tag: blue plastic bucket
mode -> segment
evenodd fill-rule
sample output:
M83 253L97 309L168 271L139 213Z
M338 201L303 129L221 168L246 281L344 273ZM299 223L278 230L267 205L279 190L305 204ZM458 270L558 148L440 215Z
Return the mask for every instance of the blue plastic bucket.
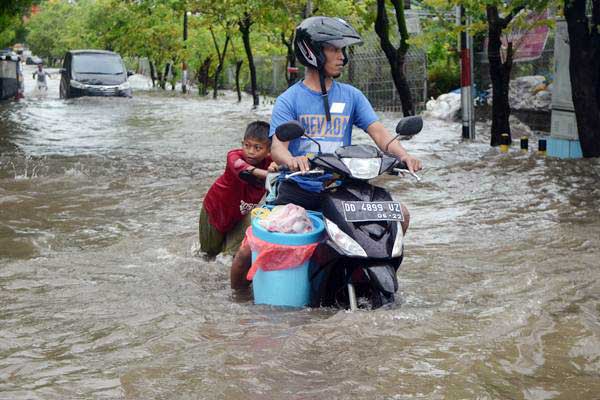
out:
M289 269L269 271L265 271L259 268L254 276L252 284L255 304L264 304L280 306L302 307L310 303L309 265L311 261L307 261ZM307 233L295 234L271 232L262 227L258 222L258 218L252 219L252 234L265 242L290 246L301 246L316 243L322 240L324 233L324 223L319 213L307 213L313 225L313 230ZM252 262L259 254L252 252Z

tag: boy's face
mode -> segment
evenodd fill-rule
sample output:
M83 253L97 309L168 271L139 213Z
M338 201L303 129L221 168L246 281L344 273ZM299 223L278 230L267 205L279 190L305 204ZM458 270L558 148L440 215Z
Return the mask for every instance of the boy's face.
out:
M261 141L251 138L247 138L242 141L243 157L246 162L254 166L258 165L269 155L270 151L269 141Z

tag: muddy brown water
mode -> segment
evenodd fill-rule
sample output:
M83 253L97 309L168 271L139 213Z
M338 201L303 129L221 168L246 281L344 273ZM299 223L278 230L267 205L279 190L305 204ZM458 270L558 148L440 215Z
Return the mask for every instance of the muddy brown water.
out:
M24 101L0 103L0 399L599 399L600 391L600 163L596 160L558 160L516 150L504 155L488 146L485 134L473 142L461 142L459 125L426 119L424 131L404 146L424 160L423 182L388 177L379 181L411 209L411 226L406 241L406 258L398 275L401 286L396 304L390 309L351 313L332 309L282 309L256 305L246 296L235 296L229 289L227 258L207 261L197 254L197 212L202 196L224 167L225 153L239 143L245 124L256 119L270 119L269 104L250 112L250 99L239 105L230 93L217 100L138 91L132 99L85 98L65 101L58 99L58 79L52 79L47 95L28 88ZM381 120L392 129L399 116L385 113ZM368 137L357 130L356 141L368 143Z

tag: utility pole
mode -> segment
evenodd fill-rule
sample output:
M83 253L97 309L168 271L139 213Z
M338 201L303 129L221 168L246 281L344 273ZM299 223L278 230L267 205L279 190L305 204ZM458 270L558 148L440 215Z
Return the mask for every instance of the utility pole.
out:
M459 5L456 10L457 24L462 27L459 40L461 52L460 54L461 64L461 99L462 121L462 139L475 139L475 127L473 101L473 87L472 85L473 59L472 38L467 33L471 18L465 15L465 8Z
M188 76L187 63L184 57L182 64L182 91L184 94L187 93L187 86ZM185 53L188 34L187 26L188 24L188 11L184 11L183 28L183 43L184 53Z
M308 17L312 16L313 11L313 7L312 0L307 0L306 5L304 11L304 18L308 18Z

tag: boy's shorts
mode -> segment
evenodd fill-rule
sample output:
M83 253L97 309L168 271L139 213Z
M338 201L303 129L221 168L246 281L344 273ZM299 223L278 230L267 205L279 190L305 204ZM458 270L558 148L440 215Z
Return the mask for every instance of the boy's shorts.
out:
M199 224L199 238L201 251L206 253L210 256L215 256L220 253L232 255L236 253L240 246L245 236L245 232L251 223L250 213L237 223L230 231L225 234L222 233L209 223L208 215L203 206L200 211Z

